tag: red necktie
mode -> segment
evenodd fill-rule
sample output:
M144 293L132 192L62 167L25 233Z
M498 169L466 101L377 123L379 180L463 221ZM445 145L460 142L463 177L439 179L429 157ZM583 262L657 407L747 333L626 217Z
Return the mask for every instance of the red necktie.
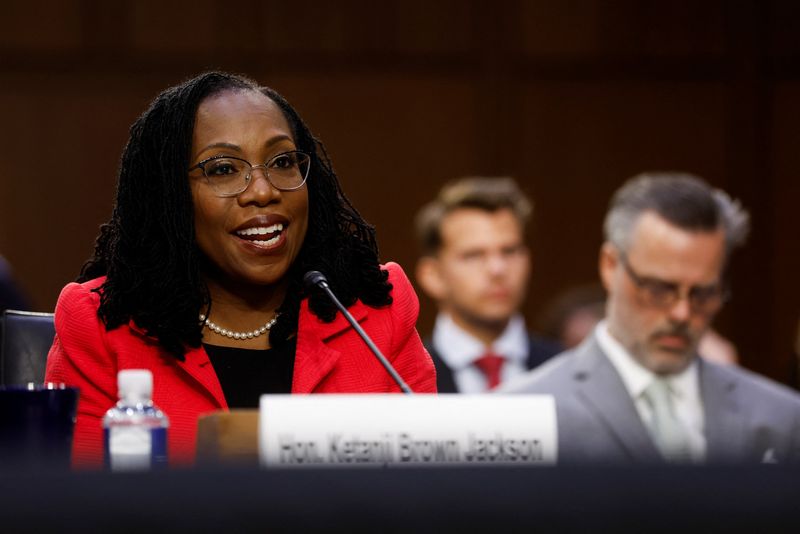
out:
M500 384L500 373L505 359L497 355L490 351L488 352L474 361L474 364L483 372L486 377L488 386L487 389L490 390Z

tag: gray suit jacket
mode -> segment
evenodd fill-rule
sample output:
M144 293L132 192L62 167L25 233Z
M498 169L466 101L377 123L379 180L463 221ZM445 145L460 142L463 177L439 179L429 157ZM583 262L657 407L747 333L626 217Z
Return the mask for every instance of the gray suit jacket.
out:
M553 394L556 400L558 421L559 463L659 463L663 461L616 370L601 349L594 336L590 336L583 344L550 360L524 377L500 388L499 393L530 393ZM700 387L705 413L706 463L800 462L800 395L790 389L743 369L717 365L698 358Z

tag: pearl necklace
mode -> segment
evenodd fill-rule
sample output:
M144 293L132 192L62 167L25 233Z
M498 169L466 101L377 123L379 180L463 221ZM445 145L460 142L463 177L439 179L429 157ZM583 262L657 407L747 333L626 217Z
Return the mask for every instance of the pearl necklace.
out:
M239 340L252 339L260 336L268 332L273 327L277 320L279 314L277 314L262 326L250 332L237 332L223 328L213 322L203 314L199 314L200 321L207 327L214 332L220 335Z

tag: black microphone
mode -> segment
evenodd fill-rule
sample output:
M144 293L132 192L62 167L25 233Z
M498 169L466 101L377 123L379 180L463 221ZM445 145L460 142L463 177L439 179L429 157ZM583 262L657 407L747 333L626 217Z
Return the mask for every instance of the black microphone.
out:
M413 393L394 368L350 313L341 303L335 295L330 289L327 279L320 271L309 271L304 276L304 284L310 289L317 287L323 290L355 330L370 349L393 379L404 393L409 394Z

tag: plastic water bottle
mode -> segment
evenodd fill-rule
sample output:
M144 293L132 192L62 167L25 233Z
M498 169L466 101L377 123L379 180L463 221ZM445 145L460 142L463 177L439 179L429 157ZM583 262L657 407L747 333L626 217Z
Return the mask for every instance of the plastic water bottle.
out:
M118 372L118 390L119 402L105 413L103 421L106 466L113 471L142 471L167 467L167 431L169 424L168 417L152 403L153 378L150 370L123 370Z

